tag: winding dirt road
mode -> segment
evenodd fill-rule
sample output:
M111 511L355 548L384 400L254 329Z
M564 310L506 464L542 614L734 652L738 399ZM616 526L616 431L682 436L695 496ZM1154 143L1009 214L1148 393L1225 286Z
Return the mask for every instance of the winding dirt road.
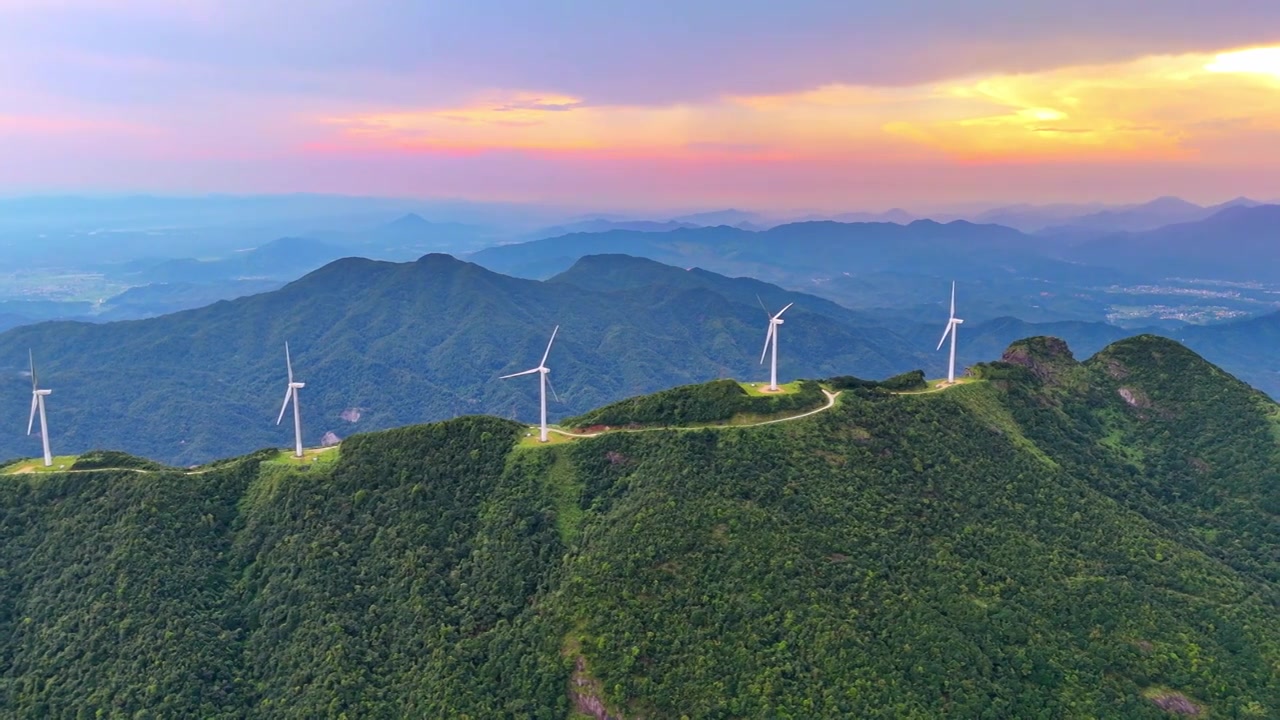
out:
M796 415L753 423L734 425L717 425L686 428L673 428L666 426L643 428L608 430L592 433L576 433L548 427L548 432L571 438L593 438L607 433L620 432L644 432L674 429L730 429L754 427L798 420L826 411L834 407L840 392L832 392L823 388L822 392L827 396L827 402L824 406ZM535 425L530 430L538 430Z

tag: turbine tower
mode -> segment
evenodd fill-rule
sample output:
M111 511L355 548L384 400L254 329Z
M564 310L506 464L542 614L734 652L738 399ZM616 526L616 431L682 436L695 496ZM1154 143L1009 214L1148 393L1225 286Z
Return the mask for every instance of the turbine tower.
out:
M540 374L540 442L548 442L547 409L546 393L549 383L549 369L546 365L546 361L558 330L558 324L554 329L540 364L534 368L525 371L503 376L499 379L507 379L536 373ZM553 396L555 390L552 388Z
M770 315L766 307L765 313L769 316L769 327L767 332L766 339L760 362L763 363L772 346L771 375L771 381L768 389L775 392L779 390L777 383L777 359L778 347L777 343L778 327L784 322L781 318L782 314L795 303L790 303L774 315ZM761 307L764 308L762 300Z
M45 397L51 394L52 390L39 388L34 363L33 352L29 351L32 383L32 402L27 436L32 434L35 419L38 411L40 422L44 467L51 467L53 463L52 459L45 406Z
M291 362L289 348L287 340L285 344L288 381L284 401L276 425L280 425L291 401L293 405L293 410L295 430L295 457L303 458L302 430L301 425L298 390L305 387L305 383L295 382Z
M936 349L940 349L949 334L951 339L949 365L947 382L952 385L955 381L955 370L956 338L957 326L964 321L956 316L955 299L955 283L953 280L951 295L950 316L941 339Z

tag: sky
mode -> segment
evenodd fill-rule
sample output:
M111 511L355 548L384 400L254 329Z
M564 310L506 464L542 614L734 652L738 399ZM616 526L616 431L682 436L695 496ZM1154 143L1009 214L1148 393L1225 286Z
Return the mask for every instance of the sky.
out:
M1002 0L698 0L630 2L593 0L0 0L0 193L98 192L237 193L313 192L551 203L595 208L920 209L978 202L1135 202L1170 193L1205 203L1236 197L1280 198L1280 4L1272 0L1078 0L1070 3Z

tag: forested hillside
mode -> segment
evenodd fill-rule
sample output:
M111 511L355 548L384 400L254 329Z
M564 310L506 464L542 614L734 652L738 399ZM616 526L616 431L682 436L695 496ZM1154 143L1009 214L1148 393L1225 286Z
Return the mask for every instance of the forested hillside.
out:
M767 379L769 369L759 363L767 322L756 295L775 308L795 301L782 334L779 371L785 380L850 372L877 378L917 367L924 350L830 302L753 281L733 281L706 272L687 283L675 267L641 274L632 258L606 258L592 263L589 272L636 273L641 280L620 290L581 287L569 281L544 283L503 276L438 253L411 263L391 263L352 258L337 261L279 290L151 319L103 324L62 322L23 327L0 334L0 369L8 369L0 404L13 409L13 432L0 432L0 457L38 454L41 441L23 434L20 422L29 403L28 351L33 349L43 384L55 391L48 404L54 452L73 453L105 446L183 466L292 442L292 428L275 425L285 378L284 343L289 341L299 379L307 384L300 395L306 446L319 446L324 438L480 413L527 420L538 416L538 390L532 377L500 382L498 376L532 367L541 356L554 326L561 326L549 363L554 390L548 410L553 419L586 412L603 404L681 384L727 377Z
M0 711L4 717L312 717L593 718L1090 718L1270 718L1280 715L1280 520L1276 405L1173 342L1145 336L1113 344L1082 364L1050 337L1022 340L963 384L941 390L839 379L836 405L804 419L764 426L666 430L660 395L609 410L643 412L644 429L537 446L515 422L476 416L348 438L336 460L302 470L269 451L188 473L101 453L86 463L129 468L0 476ZM689 398L738 398L724 383L667 396L696 409Z

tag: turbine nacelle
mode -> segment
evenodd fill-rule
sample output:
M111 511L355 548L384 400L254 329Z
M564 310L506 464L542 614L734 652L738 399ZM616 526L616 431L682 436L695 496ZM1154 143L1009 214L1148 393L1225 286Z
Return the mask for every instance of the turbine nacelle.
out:
M757 297L769 320L769 324L760 362L762 365L772 346L773 353L771 367L771 379L769 387L770 391L778 391L776 380L777 372L777 349L778 327L785 322L781 316L795 303L789 303L775 314L770 314L761 299Z
M286 357L287 379L286 391L279 415L277 419L277 425L281 424L291 402L293 404L295 432L295 456L300 458L304 456L302 442L302 434L298 390L305 388L305 383L295 380L293 371L289 346L287 341L285 345Z
M949 318L944 329L936 350L940 350L950 335L951 345L947 379L947 383L955 383L956 332L959 325L964 321L956 316L955 285L953 281L951 293Z
M540 378L540 407L541 411L540 422L540 442L547 442L546 391L550 385L549 375L550 371L546 364L552 346L558 331L558 324L554 329L543 356L538 366L525 371L510 374L502 376L498 379L506 379L529 375L538 374ZM551 393L558 399L552 386Z
M50 447L44 397L50 396L53 390L40 388L34 364L34 356L33 351L29 351L29 355L32 386L32 397L27 436L33 435L35 421L38 415L40 422L40 433L43 449L44 467L52 467L52 455Z

